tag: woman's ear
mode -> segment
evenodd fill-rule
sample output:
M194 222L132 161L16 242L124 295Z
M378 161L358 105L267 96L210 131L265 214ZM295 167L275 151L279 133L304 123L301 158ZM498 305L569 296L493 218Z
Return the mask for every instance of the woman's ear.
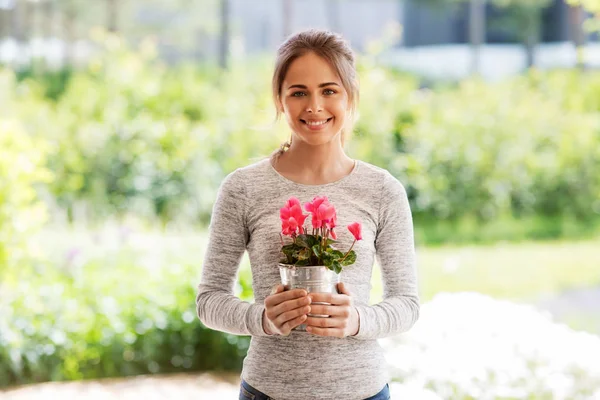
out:
M281 98L281 96L278 96L277 99L277 104L278 112L282 114L284 113L284 109L283 104Z

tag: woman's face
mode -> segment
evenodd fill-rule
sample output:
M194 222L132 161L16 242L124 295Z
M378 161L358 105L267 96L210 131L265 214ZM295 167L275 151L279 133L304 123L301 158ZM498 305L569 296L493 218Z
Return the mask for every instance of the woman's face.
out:
M346 116L348 112L348 95L338 75L329 63L314 53L310 52L294 60L290 65L282 85L280 96L280 106L286 117L287 122L297 138L310 145L322 145L335 139L339 141L339 135L346 121Z

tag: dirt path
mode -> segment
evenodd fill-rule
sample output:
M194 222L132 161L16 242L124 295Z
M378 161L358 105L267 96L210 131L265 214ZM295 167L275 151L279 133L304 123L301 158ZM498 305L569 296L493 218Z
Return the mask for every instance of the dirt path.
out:
M217 375L209 373L202 374L181 374L162 376L144 376L71 382L54 382L23 386L6 391L0 391L0 399L4 400L49 399L58 399L62 400L81 399L123 399L127 400L138 399L148 400L161 399L211 399L236 399L238 395L239 376L232 374Z

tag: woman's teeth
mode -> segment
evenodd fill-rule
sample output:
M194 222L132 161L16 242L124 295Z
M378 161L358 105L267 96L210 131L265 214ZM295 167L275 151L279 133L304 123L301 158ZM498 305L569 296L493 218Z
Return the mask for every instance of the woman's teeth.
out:
M325 119L327 120L317 121L306 121L306 124L312 126L317 126L322 125L329 121L329 119Z

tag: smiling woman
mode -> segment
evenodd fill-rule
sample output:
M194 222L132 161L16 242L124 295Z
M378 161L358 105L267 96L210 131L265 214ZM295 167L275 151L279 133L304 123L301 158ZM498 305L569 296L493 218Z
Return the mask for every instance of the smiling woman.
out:
M322 399L389 400L388 378L385 357L376 339L408 331L419 317L419 300L415 261L412 219L406 192L402 184L386 170L348 156L344 150L345 137L352 127L358 96L358 85L352 50L340 36L326 31L309 30L291 36L279 49L272 83L277 115L285 114L292 138L269 158L237 170L228 175L220 187L211 218L210 233L197 299L198 316L207 327L235 334L252 336L241 377L240 400L278 398L289 400L312 398ZM335 251L351 248L355 240L356 261L344 267L334 293L308 293L303 289L284 290L278 268L281 257L280 233L297 221L285 221L286 213L280 208L291 196L306 207L317 198L336 204L337 213L312 221L313 228L343 226L357 221L362 226L360 242L356 240L357 231L340 231L332 242ZM246 249L249 254L255 303L244 302L234 296L232 290L241 258ZM370 281L376 256L383 278L384 296L379 304L369 305ZM303 220L299 206L294 216ZM304 324L307 330L294 330Z
M290 140L282 145L280 149L273 154L273 161L277 162L286 149L291 147L295 136L298 141L303 140L309 143L329 143L338 133L340 142L344 146L347 133L351 131L359 97L358 80L355 69L353 52L342 39L325 31L313 31L299 33L284 43L279 50L272 82L273 97L277 111L277 117L284 113L292 132ZM328 131L328 136L321 135L317 138L303 136L301 132Z

